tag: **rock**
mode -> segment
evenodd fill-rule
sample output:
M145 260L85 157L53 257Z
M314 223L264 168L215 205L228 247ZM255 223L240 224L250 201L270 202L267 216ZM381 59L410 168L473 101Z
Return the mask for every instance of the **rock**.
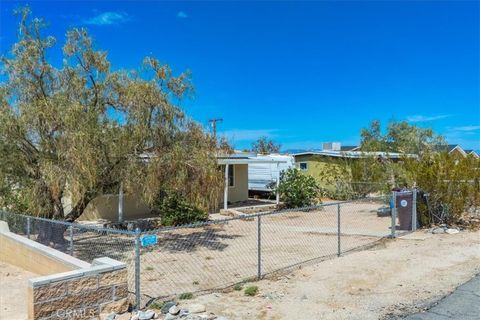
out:
M101 307L101 312L106 313L111 313L122 314L128 311L129 306L129 302L127 298L123 298L113 302L109 303Z
M445 233L450 234L454 234L459 233L459 230L458 229L450 228L448 229L447 230L446 228Z
M228 320L228 318L220 316L221 317L218 317L214 320Z
M176 305L176 303L172 301L168 301L170 302L166 302L161 308L161 312L162 314L166 314L170 311L169 310L171 307Z
M164 320L169 320L178 319L178 317L173 315L169 313L167 313L164 318Z
M131 319L129 320L138 320L138 314L132 314Z
M186 309L181 309L179 313L179 317L182 318L186 317L190 314L188 310Z
M180 309L175 305L173 305L173 306L169 308L168 313L174 315L178 315L180 311Z
M201 313L206 311L206 307L204 305L200 304L192 304L187 307L187 308L190 313Z
M99 316L100 320L112 320L116 319L116 314L114 313L101 313Z
M155 314L152 310L149 310L145 311L139 311L138 314L138 320L149 320L154 318Z
M115 318L115 320L132 320L132 318L131 313L124 313L120 315L117 315Z
M436 227L438 228L434 228L432 232L434 234L441 234L445 233L445 229L442 227Z

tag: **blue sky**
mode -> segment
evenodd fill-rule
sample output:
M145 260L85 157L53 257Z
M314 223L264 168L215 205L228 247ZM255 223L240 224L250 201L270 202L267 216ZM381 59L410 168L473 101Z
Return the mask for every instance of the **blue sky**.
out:
M390 1L260 2L141 1L135 2L117 1L54 2L35 1L27 2L1 1L0 6L0 52L6 53L15 39L17 21L11 14L13 8L29 3L35 16L44 17L50 24L49 33L63 43L66 29L75 26L87 26L99 49L107 50L114 68L133 68L139 66L144 56L153 55L172 66L174 72L192 69L195 92L193 99L181 102L189 115L206 126L210 117L221 117L225 120L219 124L219 133L226 135L239 149L247 147L259 136L266 135L281 143L284 149L319 148L322 141L339 141L346 145L359 143L359 131L375 118L386 123L389 119L406 120L423 127L431 127L445 135L450 143L459 143L466 148L480 149L480 68L479 61L480 17L480 1L419 1L397 2ZM58 53L52 52L51 59L59 59Z

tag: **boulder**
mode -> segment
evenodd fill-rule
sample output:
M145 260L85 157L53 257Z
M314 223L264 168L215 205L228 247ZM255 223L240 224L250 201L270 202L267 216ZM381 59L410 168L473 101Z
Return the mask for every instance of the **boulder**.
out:
M155 314L152 310L149 310L145 311L139 311L138 314L138 320L149 320L154 318Z
M161 308L161 312L162 314L166 314L170 311L169 310L171 307L176 305L176 303L172 301L170 301L163 304L163 306Z
M180 309L175 305L173 305L173 306L169 308L168 313L172 315L178 315L180 311Z
M178 319L178 317L173 315L169 313L167 313L164 318L164 320L169 320Z

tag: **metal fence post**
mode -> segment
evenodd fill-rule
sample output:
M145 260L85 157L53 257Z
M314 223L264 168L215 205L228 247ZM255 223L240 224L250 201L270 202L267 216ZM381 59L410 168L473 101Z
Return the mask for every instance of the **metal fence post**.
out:
M341 211L340 204L337 204L337 256L340 256L341 254Z
M391 238L395 238L396 236L396 192L394 191L392 195L393 205L392 209L391 210L391 218L392 216L391 223Z
M261 256L261 216L258 216L257 219L257 260L258 258L257 267L257 276L258 280L260 280L262 276Z
M31 224L30 217L27 217L27 238L30 239L31 229Z
M140 305L140 252L140 235L141 233L139 228L136 228L135 231L135 295L136 301L135 310L139 310L141 306Z
M73 238L73 227L71 224L69 227L70 241L70 245L69 250L70 248L70 255L73 256L74 249L73 245L74 247Z
M416 231L417 229L417 208L416 204L417 200L417 193L416 189L413 189L412 212L412 231Z

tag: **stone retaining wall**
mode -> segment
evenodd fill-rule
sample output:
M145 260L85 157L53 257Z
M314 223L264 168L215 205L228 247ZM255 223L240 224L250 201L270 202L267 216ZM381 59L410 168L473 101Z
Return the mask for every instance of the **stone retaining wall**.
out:
M94 319L102 313L122 313L127 311L128 305L127 271L124 264L109 258L100 258L94 260L90 268L30 279L29 294L29 319Z

